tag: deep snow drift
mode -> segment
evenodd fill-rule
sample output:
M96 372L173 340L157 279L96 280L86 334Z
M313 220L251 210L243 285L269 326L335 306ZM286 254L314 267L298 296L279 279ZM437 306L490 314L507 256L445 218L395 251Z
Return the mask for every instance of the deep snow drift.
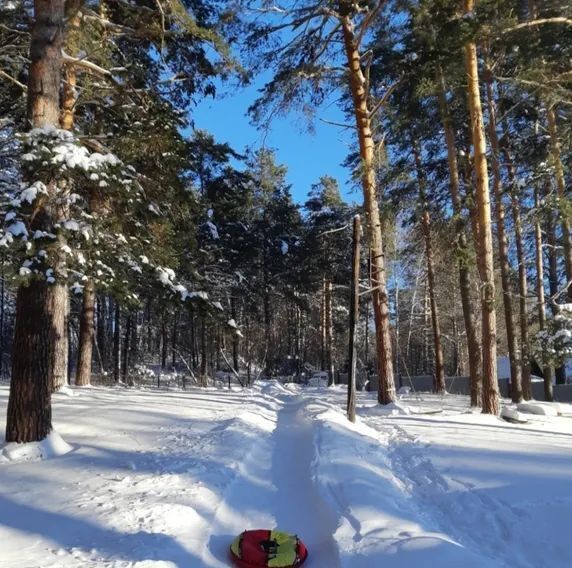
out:
M572 417L527 414L528 424L510 424L497 418L469 413L464 398L408 395L390 409L379 408L370 394L360 393L357 425L352 425L344 418L345 389L308 389L264 382L250 390L191 389L186 392L95 388L73 391L79 396L55 395L54 422L57 430L73 449L70 453L44 461L18 462L0 458L0 568L100 567L195 568L229 566L227 550L233 537L246 528L276 527L299 534L311 551L306 566L315 568L462 567L558 568L572 566L572 548L567 540L572 509ZM0 386L0 423L4 424L8 390Z

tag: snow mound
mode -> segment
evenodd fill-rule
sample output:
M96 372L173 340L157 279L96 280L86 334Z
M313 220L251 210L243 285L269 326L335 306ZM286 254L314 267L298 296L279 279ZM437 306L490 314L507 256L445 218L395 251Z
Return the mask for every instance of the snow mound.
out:
M501 417L510 422L519 423L524 423L528 422L527 418L517 410L513 408L507 407L503 407L501 411Z
M418 413L420 409L416 407L396 402L385 405L378 405L370 407L360 407L360 414L365 415L388 416L408 415Z
M518 411L519 410L526 413L538 415L549 416L557 416L560 414L560 410L557 404L550 403L534 402L525 402L517 404Z
M80 394L76 392L69 386L67 385L63 385L55 394L59 394L71 397L74 397L79 395Z
M5 445L1 455L9 461L16 462L23 462L43 460L64 455L70 452L73 448L63 440L63 439L57 432L52 431L46 438L39 442L21 443L9 443Z

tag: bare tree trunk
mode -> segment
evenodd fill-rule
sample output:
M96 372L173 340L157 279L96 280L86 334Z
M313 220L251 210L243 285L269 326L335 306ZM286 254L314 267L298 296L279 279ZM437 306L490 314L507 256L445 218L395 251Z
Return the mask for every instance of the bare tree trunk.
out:
M375 170L374 143L371 127L371 118L368 106L368 93L366 89L366 80L363 73L358 41L355 35L353 24L349 15L341 17L341 23L355 117L360 151L365 213L371 256L372 300L376 325L376 347L379 379L378 396L379 403L386 404L394 401L396 397L393 370L392 349L390 329L388 298L386 284L385 263ZM340 0L341 13L347 12L347 4Z
M58 288L38 279L20 286L17 293L11 382L7 416L6 442L27 442L43 440L51 431L51 392L54 381L55 350L65 331L55 311L58 306ZM65 1L61 0L34 0L34 23L31 39L27 107L28 122L34 127L59 126L59 93L62 71L62 54ZM43 206L37 211L31 229L53 231L53 226L57 221L57 213ZM54 182L48 184L48 192L56 191Z
M433 333L434 355L434 390L438 393L442 394L446 392L443 350L441 340L441 334L437 302L435 288L435 277L433 253L433 247L431 233L431 221L427 199L426 190L426 178L423 171L419 149L415 140L412 140L412 145L416 166L418 182L419 200L422 211L421 216L421 227L425 243L425 252L427 271L427 278L428 284L427 288L430 307L432 329Z
M477 51L475 41L470 41L465 44L465 60L468 83L467 87L474 155L474 168L476 176L476 197L478 214L479 242L478 256L482 287L482 340L483 362L483 413L498 414L500 410L500 403L497 374L495 291L493 243L491 225L491 214L485 137L479 85ZM474 8L474 0L464 0L465 13L471 14Z
M178 341L177 335L178 317L176 312L173 317L173 324L171 342L171 352L172 368L174 371L176 367L177 340Z
M239 335L236 333L234 333L232 339L232 345L233 365L235 370L239 373ZM238 323L236 305L237 299L234 292L230 297L231 311L231 316L234 321Z
M129 364L129 354L131 345L130 344L132 329L132 314L128 313L126 318L126 322L124 336L124 340L122 358L123 359L122 374L123 382L127 383Z
M356 412L356 382L357 360L357 350L356 335L359 316L359 283L360 261L360 244L361 222L360 215L355 215L353 222L353 238L352 273L349 318L349 358L348 381L348 389L347 410L348 418L351 422L355 422Z
M161 370L165 371L167 362L167 350L168 346L167 333L167 327L165 314L164 311L162 315L161 326Z
M500 166L500 146L496 129L496 106L494 100L491 72L487 65L485 74L489 119L488 128L491 147L491 166L493 174L493 189L494 193L499 255L506 331L510 365L511 385L511 394L513 402L521 402L523 398L521 367L518 360L518 348L512 301L512 295L510 283L510 265L508 253L508 240L505 228L505 212L502 193L502 184Z
M100 372L105 373L104 365L107 366L107 353L106 330L106 318L105 301L104 297L100 295L101 296L96 296L97 304L97 325L96 329L97 337L97 343L100 360Z
M207 341L206 324L204 316L201 319L201 349L200 372L200 378L201 386L206 387L207 385Z
M327 353L326 355L327 347L327 334L326 327L327 329L326 308L326 280L324 276L322 281L322 285L320 303L320 334L321 338L320 349L320 367L321 371L326 371L327 367Z
M565 270L568 300L572 302L572 243L571 226L567 212L563 211L562 209L567 201L564 171L562 163L560 142L558 136L557 124L554 106L547 107L547 116L550 138L551 150L553 165L555 173L558 196L560 204L560 213L562 233L562 241L564 252Z
M540 330L544 330L546 326L546 314L544 284L544 269L542 243L542 232L540 222L537 215L534 225L535 242L536 264L536 288L538 312L539 326ZM549 365L544 364L543 368L545 401L553 401L552 370ZM538 187L535 187L534 195L536 211L540 206L540 200Z
M551 302L550 301L551 311L553 316L557 315L556 307L552 299L557 297L559 290L558 264L555 221L552 217L547 220L547 233L549 269L549 286ZM561 365L555 369L555 380L556 384L566 384L566 374L564 366Z
M325 285L325 311L326 345L326 363L329 380L329 384L331 385L335 383L333 356L333 332L332 309L332 284L330 280L326 280Z
M522 370L522 376L523 396L525 400L532 400L532 394L530 354L530 349L528 331L528 310L527 306L528 290L528 286L525 255L520 202L517 192L515 167L508 150L504 147L504 155L506 160L509 177L512 187L510 195L513 220L518 267L519 297L519 317L521 341L520 361Z
M121 328L121 309L119 304L116 300L115 305L114 323L113 340L113 356L114 380L116 383L120 381L120 371L121 365L120 350Z
M453 207L453 211L456 218L455 224L457 253L459 260L459 279L461 299L467 343L470 380L471 406L477 407L482 405L482 365L481 348L476 327L473 303L471 298L470 253L465 229L462 217L462 211L459 187L459 175L455 135L448 108L443 73L440 68L438 73L439 99L441 111L441 118L445 133L449 174L449 184Z
M91 368L94 330L95 292L94 281L89 277L84 286L82 306L80 317L80 325L78 355L78 361L76 373L76 385L81 386L91 385Z

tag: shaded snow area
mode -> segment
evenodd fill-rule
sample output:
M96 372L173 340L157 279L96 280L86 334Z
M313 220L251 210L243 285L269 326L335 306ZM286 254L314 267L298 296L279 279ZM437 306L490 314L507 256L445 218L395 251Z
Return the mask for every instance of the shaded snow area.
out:
M562 568L572 566L572 548L568 542L572 505L572 411L538 413L538 408L518 408L526 423L511 423L468 411L466 397L405 394L390 408L380 408L369 393L359 393L357 424L349 424L344 416L345 394L344 388L305 388L268 382L247 390L192 389L185 392L94 388L54 395L54 428L72 448L68 453L38 462L39 455L8 447L14 461L0 458L0 568L100 567L193 568L229 566L227 551L233 536L246 529L278 527L298 534L309 547L308 568L447 567ZM0 386L0 421L4 423L8 390ZM54 450L43 457L63 453L63 442L56 437L47 446Z

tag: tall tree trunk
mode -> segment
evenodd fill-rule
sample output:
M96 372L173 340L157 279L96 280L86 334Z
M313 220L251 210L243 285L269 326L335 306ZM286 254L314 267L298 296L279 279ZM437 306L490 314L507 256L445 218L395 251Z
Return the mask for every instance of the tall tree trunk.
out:
M76 374L76 385L81 386L91 385L91 370L92 354L94 334L95 289L93 280L89 277L84 286L81 312L80 317L80 326L78 352L78 360Z
M421 225L422 233L424 237L428 287L427 288L429 300L433 335L434 353L434 390L438 393L442 394L446 392L443 350L441 340L441 334L437 302L435 288L435 277L433 251L433 246L431 232L431 221L426 192L426 178L423 170L419 148L415 140L413 138L412 143L417 173L419 199L421 210Z
M330 280L326 280L325 285L325 308L326 318L325 316L326 324L326 363L329 380L330 385L334 384L335 380L334 372L333 341L333 330L332 307L332 284Z
M129 368L129 354L131 345L130 344L132 329L132 314L128 313L126 318L126 322L124 336L124 340L122 358L122 374L123 382L127 383L128 374Z
M519 316L521 343L520 361L522 370L522 376L523 396L525 400L530 400L532 396L530 353L529 337L528 332L528 310L527 306L528 292L528 286L525 255L520 202L517 192L516 176L515 167L507 148L503 148L503 153L505 157L510 182L512 187L510 192L512 213L514 226L514 235L516 247L518 267L519 299Z
M557 315L557 310L555 304L555 299L560 292L559 288L558 265L555 220L551 216L547 220L547 225L546 229L547 233L548 249L549 282L550 300L551 311L553 316ZM566 374L564 366L560 366L555 369L555 380L556 384L566 384Z
M505 211L503 201L501 172L500 167L500 146L498 138L496 120L496 107L493 94L492 75L487 62L485 72L485 76L489 117L488 128L491 147L491 166L493 174L493 188L497 226L498 245L506 331L509 356L511 381L511 394L513 402L517 403L523 401L521 364L518 358L518 348L510 282L510 266L508 248L508 239L505 228Z
M176 312L173 318L172 338L171 345L171 349L172 369L175 370L176 366L177 342L178 340L177 335L178 317Z
M474 168L476 176L476 198L478 214L479 242L478 256L482 288L481 294L482 318L483 382L483 413L498 414L500 410L500 403L497 374L497 370L495 294L493 243L491 225L491 215L485 135L479 85L477 50L474 40L465 43L465 60L468 83L467 87L474 155ZM472 14L474 7L474 0L464 0L465 13Z
M561 156L561 150L557 127L556 116L554 106L547 107L547 117L549 130L552 159L555 173L558 197L560 204L560 213L562 233L562 242L564 253L565 269L568 301L572 301L572 238L570 221L568 216L568 212L564 210L564 206L567 201L564 171Z
M96 328L97 336L97 343L100 359L100 372L105 373L104 364L106 367L107 361L106 320L105 297L101 295L96 296L97 306L97 324Z
M200 372L200 381L202 386L205 387L207 386L207 338L205 317L203 316L201 319L201 349Z
M366 81L361 66L361 56L353 24L348 14L341 18L341 23L348 71L361 159L361 178L364 195L364 206L371 256L372 299L376 328L376 348L378 364L379 385L378 390L378 403L387 404L394 401L396 397L393 367L388 298L386 283L385 264L375 167L374 144L371 127L371 119L368 101L369 94L366 89ZM347 3L340 0L341 13L347 12Z
M116 300L115 305L114 321L113 340L113 359L114 379L115 383L120 381L121 358L120 359L121 320L121 309L119 304Z
M327 337L326 298L326 280L325 276L322 280L321 296L320 301L320 336L321 340L320 345L320 367L321 371L327 371Z
M464 225L459 186L459 169L455 136L446 98L446 91L443 73L439 68L438 75L439 98L441 113L441 118L445 134L449 175L449 184L454 213L456 221L455 226L457 253L459 265L459 280L462 308L467 341L468 358L470 379L470 388L471 406L477 407L482 405L482 366L481 347L477 331L471 292L470 260L471 256Z
M546 310L545 303L544 280L543 246L542 239L542 233L540 221L537 214L534 225L536 264L536 287L538 314L539 326L540 330L544 330L546 326ZM545 400L549 401L553 401L552 368L547 364L543 365L544 388ZM538 211L540 207L540 200L538 187L535 187L534 195L535 203L535 209Z
M237 333L233 333L232 340L232 347L233 365L236 372L239 372L239 336ZM238 323L236 304L237 302L236 293L232 293L230 298L231 310L231 316L234 321Z
M359 317L359 283L360 261L360 245L361 219L359 215L356 215L353 220L352 275L351 284L349 318L349 358L347 412L348 418L351 422L355 422L356 410L356 382L357 360L357 345L356 340L357 328Z
M63 340L64 330L55 311L58 306L58 287L48 285L47 281L37 279L19 287L16 302L16 316L12 357L12 374L7 416L6 442L28 442L42 440L51 432L51 393L54 376L55 352L58 341ZM62 70L62 54L65 0L34 0L34 23L31 39L27 107L28 121L32 127L57 127L59 123L59 93ZM44 206L37 213L30 229L53 232L53 226L57 220L55 213ZM54 182L48 184L48 192L56 191Z
M165 314L164 311L162 315L161 326L161 369L163 372L166 368L167 362L167 352L168 346L167 331L167 327Z

